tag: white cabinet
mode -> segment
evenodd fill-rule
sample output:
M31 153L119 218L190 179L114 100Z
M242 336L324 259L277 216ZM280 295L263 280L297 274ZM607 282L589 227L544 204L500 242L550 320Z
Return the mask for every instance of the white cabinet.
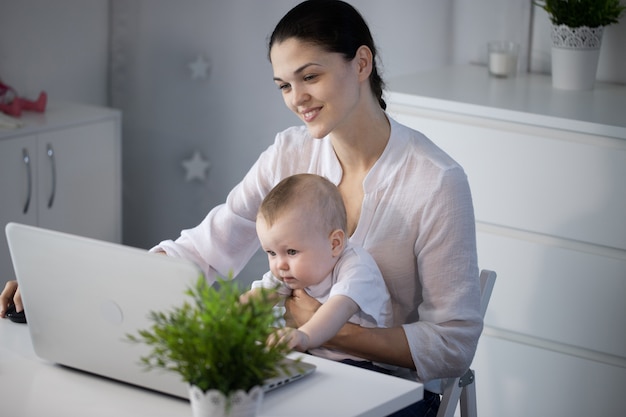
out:
M490 78L485 67L468 66L448 68L390 80L389 111L397 120L425 133L464 167L471 185L476 215L479 265L497 271L498 277L485 320L485 328L473 365L476 370L479 414L483 417L545 415L553 417L579 415L625 415L626 409L622 400L626 368L626 302L626 171L626 86L598 83L592 91L553 90L549 76L524 74L512 79Z
M23 126L17 129L0 129L0 225L2 229L0 236L0 285L14 276L3 227L9 222L25 223L109 241L121 242L121 163L120 112L112 109L62 103L51 103L44 114L24 112L21 118Z

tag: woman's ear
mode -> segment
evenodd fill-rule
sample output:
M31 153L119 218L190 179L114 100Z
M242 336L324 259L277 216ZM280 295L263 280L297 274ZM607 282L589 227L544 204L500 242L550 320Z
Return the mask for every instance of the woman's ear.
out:
M354 58L357 65L358 66L359 78L362 81L367 80L372 72L373 68L373 56L371 51L368 46L363 45L358 48Z
M344 249L345 245L345 232L340 229L334 229L330 234L329 238L331 246L332 254L335 257L341 255Z

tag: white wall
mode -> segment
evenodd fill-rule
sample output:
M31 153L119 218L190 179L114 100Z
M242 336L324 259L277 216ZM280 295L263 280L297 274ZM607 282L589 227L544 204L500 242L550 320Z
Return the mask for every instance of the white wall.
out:
M105 104L107 100L108 43L108 0L62 0L56 1L34 0L0 0L0 79L17 90L20 95L30 98L36 98L41 90L45 90L51 98L100 104Z
M271 80L271 69L266 57L266 38L281 15L299 1L295 0L60 0L0 0L0 77L25 96L34 97L42 90L47 90L51 100L66 100L113 106L123 109L124 177L124 241L131 245L147 247L164 238L175 237L181 229L198 223L210 208L221 202L279 130L298 122L285 108ZM383 64L383 76L387 78L452 64L484 63L486 59L486 42L493 39L511 39L523 45L523 60L532 44L532 70L549 71L548 21L544 11L536 7L532 36L529 36L531 7L529 0L354 0L353 4L364 14L378 43ZM626 18L620 24L607 28L597 77L604 80L626 82L626 58L622 50L626 40ZM205 182L186 182L181 164L196 149L212 164ZM212 62L207 80L192 80L188 65L200 52Z

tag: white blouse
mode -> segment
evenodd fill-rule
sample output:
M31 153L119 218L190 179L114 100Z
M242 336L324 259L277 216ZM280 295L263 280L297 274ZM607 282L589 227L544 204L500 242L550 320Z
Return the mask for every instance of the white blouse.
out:
M364 180L364 198L357 227L350 241L367 249L375 259L385 279L392 301L394 326L402 325L409 343L418 379L425 382L433 379L457 376L465 372L471 363L482 328L474 214L469 184L462 168L450 157L422 134L390 119L391 133L387 146ZM152 250L161 250L172 256L184 257L198 264L209 280L240 271L259 247L255 226L256 213L264 196L282 179L293 174L307 172L324 176L337 185L342 179L342 169L333 149L330 138L314 139L304 126L290 128L278 134L274 144L264 151L241 182L230 192L225 203L214 208L198 226L182 231L179 239L163 241Z

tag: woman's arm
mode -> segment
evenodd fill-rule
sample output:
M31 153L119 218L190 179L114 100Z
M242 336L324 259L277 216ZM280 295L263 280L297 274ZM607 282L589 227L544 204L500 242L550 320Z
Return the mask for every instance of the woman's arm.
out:
M412 357L404 331L402 327L388 328L366 328L350 323L346 323L335 336L330 339L324 346L374 361L414 369ZM285 317L288 327L300 328L306 324L313 316L322 304L302 290L294 290L292 296L285 300L286 313Z

